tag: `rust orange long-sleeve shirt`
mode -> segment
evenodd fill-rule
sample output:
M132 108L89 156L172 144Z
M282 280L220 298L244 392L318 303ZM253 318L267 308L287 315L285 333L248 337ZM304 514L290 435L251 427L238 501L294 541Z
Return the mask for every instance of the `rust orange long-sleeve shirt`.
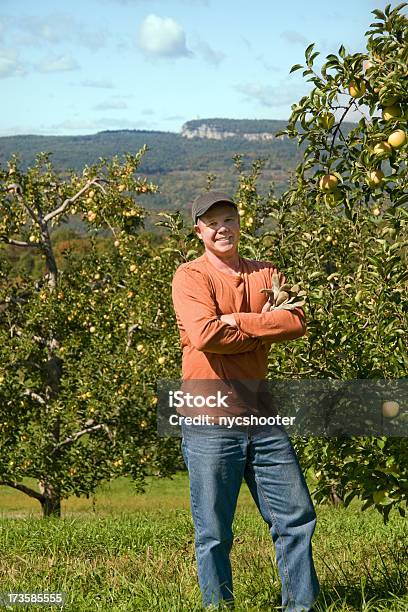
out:
M277 271L282 285L287 280L272 263L247 259L240 257L240 273L234 276L216 269L205 254L194 260L180 265L174 276L172 284L172 296L182 347L182 381L211 381L264 380L267 374L267 356L271 344L301 337L306 333L305 315L302 309L261 312L267 298L259 289L272 287L272 274ZM236 329L218 319L224 314L233 314L237 323ZM246 411L237 400L231 410L224 414L242 414Z

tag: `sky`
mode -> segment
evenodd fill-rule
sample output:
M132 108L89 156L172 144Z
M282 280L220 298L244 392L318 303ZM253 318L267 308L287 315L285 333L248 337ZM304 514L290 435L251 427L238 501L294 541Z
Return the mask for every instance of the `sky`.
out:
M373 19L371 11L376 8L383 9L387 2L364 0L293 0L288 2L268 0L52 0L0 0L0 135L30 134L55 135L84 135L110 129L135 129L179 132L185 121L215 117L242 119L288 119L292 105L311 87L301 79L301 72L288 75L292 64L304 62L304 49L313 41L323 57L338 50L342 43L349 52L365 51L364 33Z

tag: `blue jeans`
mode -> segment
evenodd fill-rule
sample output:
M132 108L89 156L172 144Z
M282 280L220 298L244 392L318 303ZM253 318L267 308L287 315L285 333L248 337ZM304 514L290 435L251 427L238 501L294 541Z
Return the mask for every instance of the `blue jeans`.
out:
M310 611L319 591L319 584L313 563L311 539L316 525L316 515L303 473L290 440L285 430L279 426L244 426L229 428L223 425L182 425L182 452L189 473L191 509L195 528L195 546L199 583L204 606L223 602L233 604L233 588L231 566L229 556L233 541L232 523L243 477L263 518L268 525L275 546L277 563L282 585L282 607L288 612Z

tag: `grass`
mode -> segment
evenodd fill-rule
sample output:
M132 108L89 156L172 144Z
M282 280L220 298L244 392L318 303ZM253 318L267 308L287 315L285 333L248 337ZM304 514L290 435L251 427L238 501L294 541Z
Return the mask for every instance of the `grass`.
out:
M118 612L146 610L189 612L201 609L194 553L194 530L189 508L187 474L179 473L171 480L149 479L146 494L134 493L130 481L122 478L99 488L94 499L69 499L63 503L63 519L41 519L39 504L6 487L0 487L0 591L63 591L68 594L64 610L75 612ZM375 511L360 512L358 503L347 509L322 506L317 508L318 522L313 542L315 562L321 585L321 593L316 607L317 611L408 611L408 564L407 553L408 529L403 519L393 514L387 527ZM280 582L271 538L244 484L241 491L234 526L235 539L231 557L233 567L236 611L278 610L280 603ZM18 610L44 610L44 606L20 606Z

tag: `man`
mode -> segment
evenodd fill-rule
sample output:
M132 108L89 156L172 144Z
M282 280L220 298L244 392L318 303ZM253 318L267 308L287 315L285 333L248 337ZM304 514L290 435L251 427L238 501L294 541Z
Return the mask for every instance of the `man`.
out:
M221 423L222 414L237 418L248 414L251 393L240 393L239 388L247 388L246 381L253 381L255 385L266 378L268 349L272 343L300 338L306 331L303 309L271 311L261 288L272 286L272 274L278 270L271 263L245 259L239 256L240 220L235 202L227 193L208 191L198 196L191 205L195 232L204 245L204 254L193 261L182 264L175 273L172 285L172 296L183 349L182 372L183 384L226 385L230 387L229 403L206 409L212 420L211 424L187 425L182 422L182 452L189 473L191 507L195 529L195 546L199 581L204 606L233 603L233 584L229 557L233 539L232 524L243 477L263 518L268 525L275 545L277 562L282 584L282 606L289 612L311 610L320 589L313 562L311 540L316 524L316 516L307 486L293 447L285 430L278 426L235 425L231 427ZM252 414L265 414L265 406L253 402ZM285 276L278 274L282 285ZM187 411L180 410L180 414L193 414Z

